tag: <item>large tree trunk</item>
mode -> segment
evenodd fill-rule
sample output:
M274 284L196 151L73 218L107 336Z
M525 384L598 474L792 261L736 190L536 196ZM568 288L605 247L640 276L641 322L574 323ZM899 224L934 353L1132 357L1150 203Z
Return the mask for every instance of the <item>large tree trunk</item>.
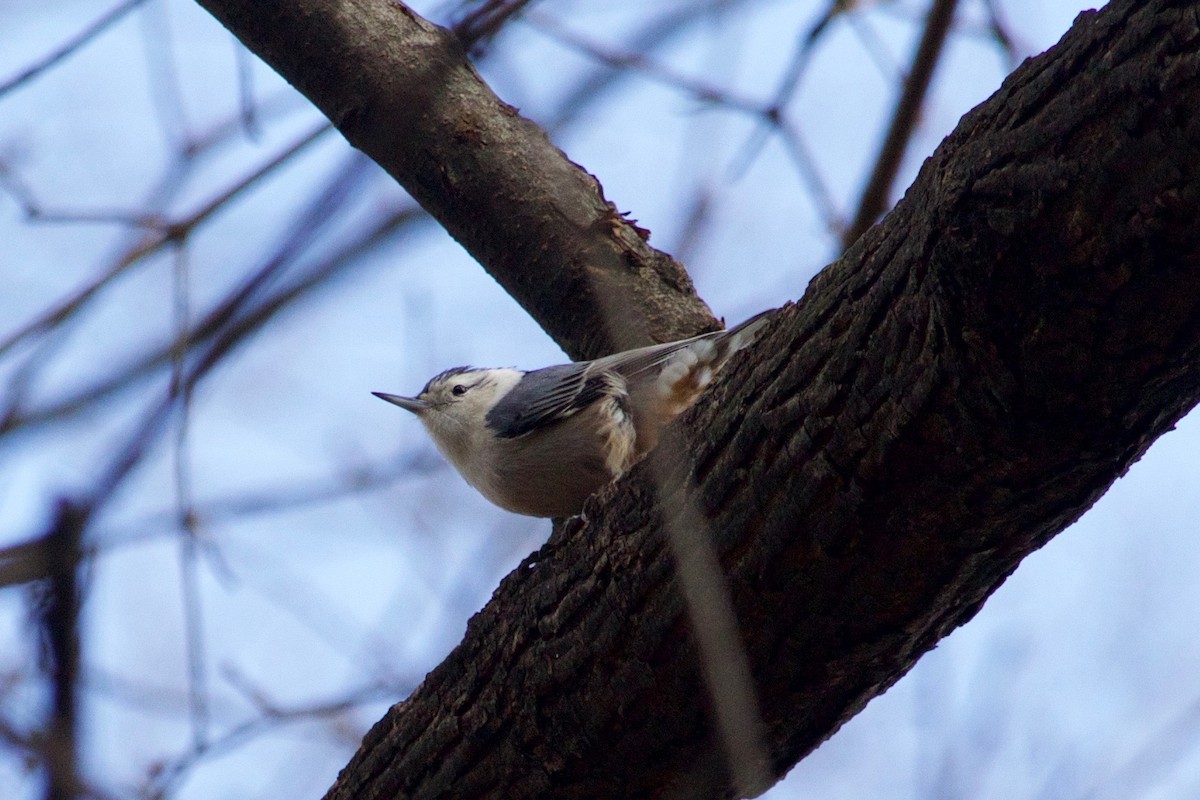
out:
M788 307L646 464L590 502L585 517L559 527L549 543L504 581L457 649L374 727L328 797L723 797L738 792L714 729L667 533L669 525L701 545L710 536L722 563L761 705L771 775L781 774L909 669L918 657L973 614L1023 558L1081 515L1200 395L1200 3L1124 0L1083 16L1056 49L1025 64L938 149L900 206L814 281L800 306ZM386 0L200 0L241 38L323 108L355 144L386 165L575 355L593 355L622 341L595 337L588 322L606 318L615 302L651 318L648 337L690 332L706 324L687 282L615 217L583 174L555 160L542 135L488 95L446 36ZM536 148L546 159L483 167L488 153L508 146ZM449 102L474 115L457 127L423 128ZM493 186L498 205L462 201L458 183ZM564 214L558 184L594 198L580 214ZM429 70L471 83L473 95L429 82ZM524 221L565 228L508 228L512 203ZM587 274L596 253L603 290ZM501 123L517 143L491 133Z

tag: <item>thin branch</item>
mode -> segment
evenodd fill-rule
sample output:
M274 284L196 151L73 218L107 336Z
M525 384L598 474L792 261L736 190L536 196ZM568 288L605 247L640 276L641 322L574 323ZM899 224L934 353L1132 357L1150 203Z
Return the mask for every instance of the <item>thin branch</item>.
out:
M287 725L319 722L323 720L334 721L363 705L406 695L412 688L385 684L368 685L333 700L289 708L282 707L271 701L245 677L234 671L227 669L226 678L258 711L257 715L237 725L200 747L195 747L178 758L163 765L154 772L145 791L148 797L154 800L169 797L182 780L197 766L205 761L235 750L253 739Z
M212 336L223 349L231 347L265 324L278 313L343 271L347 265L361 263L363 256L373 251L410 223L428 219L417 207L409 207L390 213L380 220L365 234L313 267L309 272L277 290L260 303L213 330ZM29 541L0 550L0 587L28 582L45 576L44 541L38 536ZM145 425L151 429L163 421L148 413ZM311 501L318 502L319 498L313 496ZM149 446L145 441L139 447ZM192 378L184 377L183 383ZM135 446L132 441L127 447Z
M797 128L789 123L777 105L765 103L677 71L646 56L636 50L617 50L594 41L572 30L554 17L538 12L531 12L526 15L530 25L563 45L576 50L615 70L630 71L662 85L687 93L696 100L712 108L745 114L761 120L770 129L779 133L803 183L813 199L818 212L830 230L840 230L842 225L831 195ZM730 175L736 175L743 171L746 163L741 155L731 162Z
M741 176L756 158L772 132L780 132L780 123L797 90L817 45L836 19L845 18L862 43L865 50L885 76L890 76L892 70L884 55L885 49L867 24L854 12L854 3L846 0L831 0L825 12L816 22L801 32L793 49L792 57L784 71L768 108L769 112L747 137L731 164L730 175ZM828 231L839 234L845 228L840 214L815 165L815 160L805 154L802 158L797 155L795 147L789 143L789 148L803 177L816 201Z
M760 130L779 134L800 178L828 230L839 231L845 228L832 194L797 128L784 118L778 103L765 104L671 69L649 58L646 54L667 45L700 19L705 11L721 9L728 11L732 3L713 2L699 8L690 6L655 20L630 39L630 43L620 50L601 45L570 29L553 17L540 12L531 12L526 15L527 24L590 57L605 67L582 80L559 105L559 112L545 125L549 132L556 132L569 125L585 107L599 102L621 77L637 75L692 95L695 99L715 107L728 106L731 111L743 113L762 120ZM729 174L735 178L745 171L758 146L749 144L730 161ZM686 264L686 258L678 256Z
M366 174L368 162L360 156L354 156L346 166L297 218L272 256L186 334L191 348L208 341L241 315L271 316L287 308L306 293L360 262L360 258L383 244L401 228L423 217L413 206L383 213L346 246L311 268L309 272L263 298L260 309L255 312L253 303L263 289L302 255L318 233L338 218L336 213ZM53 404L23 412L11 408L0 422L0 436L20 430L25 431L80 414L96 404L148 377L168 363L179 342L174 340L144 356L127 367Z
M209 723L208 678L203 618L203 607L199 583L199 533L193 510L190 455L188 436L190 426L192 391L183 381L184 367L190 343L187 333L191 326L189 275L186 248L180 243L173 250L174 327L176 335L171 354L170 396L177 399L179 407L172 453L176 511L176 520L180 531L179 558L188 680L189 709L194 747L200 747L206 742Z
M165 141L172 147L187 141L189 127L180 76L174 53L175 43L168 17L166 3L154 3L141 18L142 40L146 61L146 72L149 82L150 98L155 110L154 115Z
M918 46L890 125L873 170L861 197L854 219L842 236L842 246L848 248L872 225L885 210L906 149L915 129L917 120L939 59L954 16L958 0L934 0L927 17L924 32Z
M143 4L146 0L127 0L104 14L46 56L28 66L21 72L0 84L0 97L31 81L67 58L83 47L133 10Z
M40 317L24 326L0 342L0 358L26 338L45 332L77 312L128 269L171 242L180 240L210 219L216 212L224 208L235 198L245 193L331 129L327 122L322 122L249 174L243 176L212 198L205 204L180 220L172 222L161 221L154 232L144 237L117 260L101 277L84 287Z
M426 447L399 456L379 465L362 465L334 480L305 481L226 497L195 505L191 512L196 526L213 526L259 516L291 512L301 508L327 504L388 488L402 478L427 476L447 470L446 462ZM162 511L100 533L97 537L99 546L106 550L114 546L142 542L161 534L178 524L174 511Z
M78 715L77 698L80 655L79 623L81 591L78 581L79 548L89 509L60 500L56 518L46 541L46 555L49 571L46 604L42 621L48 646L48 669L52 698L50 716L45 725L46 732L43 756L47 771L46 800L71 800L79 795L81 786L78 775Z
M519 14L532 0L484 0L477 8L467 13L457 22L450 27L465 48L477 59L481 54L481 46L485 41L493 38L506 23Z
M262 136L262 122L258 105L255 101L254 80L254 68L257 61L232 35L230 39L233 45L237 79L239 115L239 120L247 138L256 141Z
M1001 16L999 7L995 0L984 0L984 5L988 14L988 32L1005 54L1009 69L1015 68L1020 59L1018 46L1014 37L1009 31L1008 26Z
M613 69L631 71L657 83L685 92L700 102L761 117L771 114L768 104L683 73L633 50L618 50L595 41L571 29L554 16L532 11L526 15L529 25L562 45L577 51Z
M178 395L169 393L160 403L142 417L142 423L104 470L89 496L89 507L95 509L108 500L134 467L139 463L178 407ZM187 368L179 389L189 391L226 357L247 340L250 334L271 318L279 306L275 304L265 304L250 310L246 316L233 322L221 330L200 354L195 364ZM316 270L278 294L275 299L294 298L327 278L329 269L336 270L345 264L339 259L324 263L325 270ZM344 251L352 256L375 243L376 236L359 242ZM383 225L376 229L376 234L382 236L391 231L391 225ZM396 224L410 216L400 213L390 220Z
M729 11L747 0L707 0L707 2L685 5L652 20L630 37L624 49L628 52L647 54L669 46L693 26L701 22L708 13L719 10ZM586 107L597 105L623 79L632 74L628 71L604 68L598 70L579 81L570 91L566 92L555 113L544 125L549 132L554 133L569 125Z
M770 766L766 731L761 714L758 695L731 598L727 579L716 550L708 522L698 509L692 491L668 493L668 463L678 460L687 443L670 428L666 437L651 457L651 468L667 536L674 559L677 577L699 653L705 683L736 794L740 797L754 797L766 791L775 781Z

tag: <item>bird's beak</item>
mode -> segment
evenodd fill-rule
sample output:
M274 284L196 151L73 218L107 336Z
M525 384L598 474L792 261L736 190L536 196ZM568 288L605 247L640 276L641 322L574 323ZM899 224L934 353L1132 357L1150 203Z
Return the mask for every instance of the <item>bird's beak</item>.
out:
M428 409L428 404L418 398L413 398L378 392L371 392L377 397L419 415L423 412Z

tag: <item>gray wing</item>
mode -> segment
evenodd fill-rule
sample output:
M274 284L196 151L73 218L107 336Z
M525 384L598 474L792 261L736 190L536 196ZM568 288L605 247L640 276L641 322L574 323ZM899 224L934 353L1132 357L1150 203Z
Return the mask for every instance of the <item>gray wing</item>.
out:
M634 378L655 368L668 361L673 354L700 339L713 337L716 333L679 341L644 347L607 356L596 362L604 368L611 369L628 378Z
M612 369L628 379L635 379L645 373L656 374L656 369L670 360L675 353L689 347L698 341L711 340L719 349L714 361L718 368L731 353L751 343L758 331L766 322L771 310L755 315L730 329L701 334L687 339L650 346L627 351L602 358L595 362L601 369ZM729 352L720 352L724 348Z
M612 376L596 368L597 362L578 362L542 368L525 374L517 385L498 401L487 415L487 423L502 438L515 438L570 416L601 398L611 390Z
M767 312L763 312L728 330L716 331L677 341L644 347L607 356L591 362L578 362L548 367L526 373L518 384L488 412L487 423L501 438L515 438L569 416L613 391L614 372L629 381L630 386L656 377L658 368L679 351L701 340L710 339L720 348L735 350L748 344L766 320ZM715 360L717 368L728 356L729 352L719 352Z

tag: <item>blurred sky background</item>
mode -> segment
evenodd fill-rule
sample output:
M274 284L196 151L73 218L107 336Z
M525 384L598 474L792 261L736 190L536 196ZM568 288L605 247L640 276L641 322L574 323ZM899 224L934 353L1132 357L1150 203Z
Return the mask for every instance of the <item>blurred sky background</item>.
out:
M97 797L264 798L321 796L374 721L444 657L503 576L549 535L550 521L513 516L490 506L443 464L414 418L370 396L372 390L414 394L433 373L454 364L542 366L565 358L528 316L382 172L324 126L324 118L188 0L0 0L0 548L45 532L60 498L103 498L84 538L90 550L82 622L82 772ZM485 79L603 184L607 196L688 267L702 298L729 323L802 296L809 279L840 252L839 228L853 213L928 10L928 2L869 3L833 19L808 49L802 47L828 2L564 0L538 3L485 47L477 62ZM1027 560L976 616L764 796L772 800L888 798L1200 798L1200 543L1200 422L1193 415L1165 437L1077 524ZM1052 46L1084 5L1066 0L963 0L894 196L966 111L990 95L1019 60ZM25 742L41 726L48 697L29 587L0 588L0 797L40 798L45 781ZM174 411L152 438L138 433L166 399L173 373L203 364L206 343L172 351L174 334L223 307L225 328L278 308L198 380L186 412ZM790 133L765 127L753 110L770 103L802 48L805 55L784 111ZM18 77L122 5L136 5L67 57L25 80ZM442 24L463 14L454 3L414 3L419 12ZM119 473L120 454L141 436L151 447L128 474ZM35 327L48 312L79 299L58 325ZM601 60L635 53L646 59L617 70ZM194 222L165 244L163 222Z

